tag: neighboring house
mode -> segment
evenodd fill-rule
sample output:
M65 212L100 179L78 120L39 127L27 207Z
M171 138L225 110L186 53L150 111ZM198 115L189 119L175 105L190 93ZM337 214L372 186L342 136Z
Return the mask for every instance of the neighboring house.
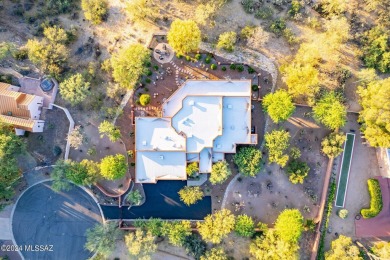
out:
M25 131L36 132L43 132L44 125L44 121L39 119L41 114L41 110L43 105L43 97L28 94L19 92L20 88L9 84L0 82L0 120L4 122L12 125L15 127L15 131L17 135L23 135Z
M168 98L162 106L162 117L135 117L136 182L143 183L154 183L160 180L187 180L186 169L187 163L194 162L199 162L199 173L210 173L213 162L224 160L226 153L236 153L236 144L257 144L257 134L251 134L251 80L234 80L230 81L224 80L209 81L189 80Z

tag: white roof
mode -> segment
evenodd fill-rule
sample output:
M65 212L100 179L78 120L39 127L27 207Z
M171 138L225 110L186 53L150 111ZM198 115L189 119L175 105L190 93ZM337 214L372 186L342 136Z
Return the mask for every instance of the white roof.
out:
M158 180L168 179L175 180L185 180L187 176L186 173L186 152L151 152L137 152L136 159L136 165L137 169L136 180L137 182L152 183L156 182Z
M223 112L222 110L223 117L223 134L217 137L214 141L213 152L236 153L236 144L247 144L251 143L251 101L249 97L223 97Z
M152 118L148 117L136 118L136 181L149 183L164 179L186 179L186 166L187 162L199 161L200 172L211 172L212 162L224 160L224 153L236 153L236 144L251 144L251 80L239 80L229 81L225 80L209 81L195 81L191 80L178 89L163 105L163 118Z
M226 80L208 80L204 81L194 80L189 80L181 87L175 92L172 95L163 105L163 117L172 117L181 109L182 101L185 97L190 96L221 96L244 97L242 96L251 97L251 80L234 80L230 81Z
M170 119L163 118L145 117L137 117L135 119L136 151L185 151L185 145L186 141L184 137L179 135L171 126Z
M172 118L172 125L178 133L183 132L187 138L187 152L192 153L198 153L206 147L213 147L213 141L217 136L222 134L222 97L202 96L187 96L182 102L182 107L178 113Z

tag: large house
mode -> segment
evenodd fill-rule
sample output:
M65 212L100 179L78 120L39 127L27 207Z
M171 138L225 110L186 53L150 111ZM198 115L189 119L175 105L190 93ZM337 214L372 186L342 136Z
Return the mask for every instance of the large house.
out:
M39 120L43 103L43 97L28 94L19 92L19 87L14 86L10 84L0 82L0 121L10 124L14 126L16 134L23 135L25 131L36 132L43 132L44 125L44 121Z
M189 80L168 98L162 105L162 117L135 117L136 182L143 183L155 183L159 180L187 180L186 169L187 163L194 162L199 162L199 173L210 173L213 163L224 159L226 153L236 153L236 144L257 144L257 135L251 133L251 80L217 80L213 81L207 80Z

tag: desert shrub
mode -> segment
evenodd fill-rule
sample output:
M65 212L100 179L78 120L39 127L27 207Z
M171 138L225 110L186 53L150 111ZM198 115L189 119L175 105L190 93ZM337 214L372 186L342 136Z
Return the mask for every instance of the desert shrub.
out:
M151 76L153 73L149 68L146 72L147 77L148 76Z
M238 67L234 64L231 64L230 67L231 70L234 70Z
M254 228L255 226L253 219L251 217L244 214L245 215L241 215L237 216L234 231L239 235L245 237L252 237L255 232Z
M231 52L234 50L237 39L237 35L235 32L231 31L232 32L226 32L221 34L218 41L217 46L218 49L223 49L229 52Z
M85 18L90 21L94 24L96 25L101 23L106 17L108 13L108 2L105 0L82 0L81 5L82 9L84 12Z
M28 50L26 48L22 48L17 50L12 53L13 57L17 60L24 60L28 58Z
M253 85L252 86L252 91L258 91L259 90L259 86L255 84Z
M248 13L253 13L255 9L254 6L255 8L255 1L253 0L244 0L242 1L241 2L241 3L245 12Z
M216 70L217 69L217 65L215 64L211 64L210 68L213 70Z
M237 69L239 72L243 72L244 71L244 67L242 65L238 65L237 68Z
M381 211L383 206L381 189L380 186L379 181L376 179L370 179L366 181L368 182L367 183L370 196L370 208L361 210L361 215L365 218L372 218L378 215Z
M146 78L145 81L145 83L149 84L150 82L151 84L151 79L150 78Z
M267 7L263 7L263 8L258 9L255 14L255 18L260 19L270 19L273 15L273 10L271 8Z
M295 17L300 11L302 7L301 2L297 0L293 0L291 3L290 9L288 11L288 15L292 17Z
M58 146L54 146L53 151L54 156L58 156L62 153L62 149Z
M149 94L143 94L141 95L139 101L140 99L140 104L143 106L145 106L149 104L151 99Z
M284 19L275 19L270 26L270 28L271 32L275 33L277 36L281 36L286 28L286 23Z
M186 58L185 56L186 61L191 61L191 57L187 55Z
M347 218L348 214L348 210L346 209L340 209L338 212L338 216L343 219Z
M251 74L255 73L255 70L253 68L248 66L247 70L249 74Z
M205 63L207 64L211 63L211 56L207 56L205 59Z
M226 71L227 69L224 65L221 69L222 71Z
M189 177L193 176L195 173L199 172L198 162L191 162L193 163L189 163L186 168L186 172Z
M303 184L304 180L308 174L308 173L310 170L309 165L308 167L307 163L294 159L289 163L287 167L287 171L289 175L289 179L293 184L297 184L299 183Z
M206 251L206 243L198 236L200 235L193 234L189 236L188 236L185 238L183 246L188 254L196 259L199 259Z
M155 71L158 71L159 68L158 65L154 65L153 67Z
M202 57L202 55L198 53L198 54L195 55L195 59L199 61Z

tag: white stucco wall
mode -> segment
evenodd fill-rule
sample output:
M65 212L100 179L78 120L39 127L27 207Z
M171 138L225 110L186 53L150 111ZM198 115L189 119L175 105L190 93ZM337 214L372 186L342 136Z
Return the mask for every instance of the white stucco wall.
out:
M40 117L41 112L41 108L43 105L43 97L37 96L36 95L29 105L28 108L30 112L30 118L34 120L38 120Z

